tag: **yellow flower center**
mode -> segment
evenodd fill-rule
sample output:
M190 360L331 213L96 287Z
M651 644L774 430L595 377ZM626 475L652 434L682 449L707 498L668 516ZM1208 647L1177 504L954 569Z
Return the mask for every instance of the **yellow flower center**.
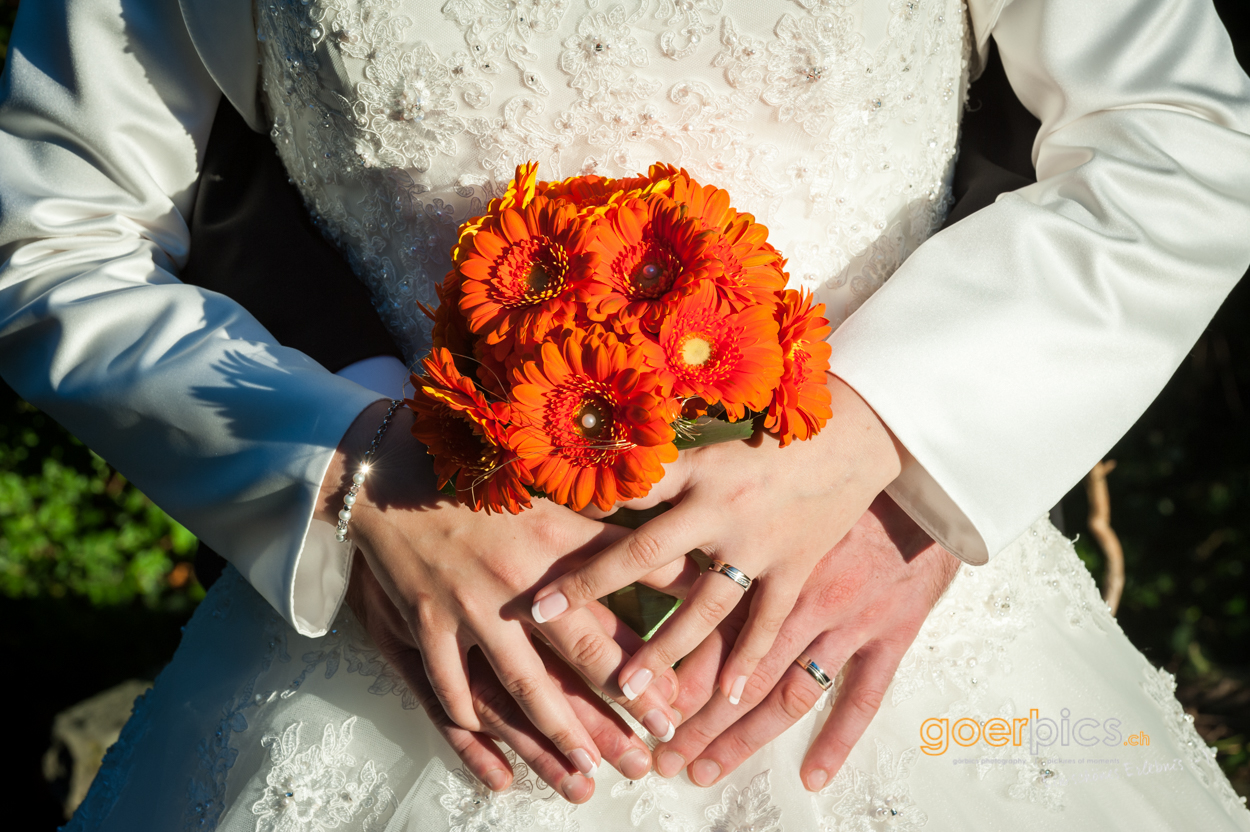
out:
M701 366L705 364L712 358L714 347L712 343L700 335L689 335L683 341L680 349L682 361L687 365L696 366Z

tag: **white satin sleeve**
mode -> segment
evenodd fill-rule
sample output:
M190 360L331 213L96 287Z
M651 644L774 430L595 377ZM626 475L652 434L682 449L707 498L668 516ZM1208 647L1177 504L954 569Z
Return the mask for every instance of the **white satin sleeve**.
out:
M364 386L335 376L301 353L283 347L238 304L219 294L182 284L175 277L188 255L187 215L193 203L199 163L221 93L197 56L177 4L166 0L24 0L20 7L0 96L0 374L24 398L44 410L113 464L174 517L234 564L260 593L302 634L319 635L328 625L327 604L297 604L296 580L335 580L333 573L298 567L334 553L305 546L320 483L340 439L360 412L380 397ZM330 586L329 594L341 599L341 587Z
M1227 34L1208 0L973 0L971 11L979 45L994 37L1015 94L1043 122L1033 149L1039 182L1011 194L929 239L832 335L832 369L870 404L912 456L888 493L941 544L969 563L983 563L1022 533L1090 469L1132 425L1167 382L1250 261L1250 83L1236 62Z

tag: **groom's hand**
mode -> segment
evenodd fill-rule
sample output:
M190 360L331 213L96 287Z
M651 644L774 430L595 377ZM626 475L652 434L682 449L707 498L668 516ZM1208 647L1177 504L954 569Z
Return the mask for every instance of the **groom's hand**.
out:
M671 741L656 748L656 768L663 776L673 776L689 763L690 778L698 785L711 786L807 714L823 691L812 676L793 662L804 651L833 679L841 669L845 674L830 715L802 764L801 776L808 789L819 790L838 771L876 713L896 669L930 611L956 573L959 561L932 541L883 493L836 547L817 565L770 652L749 680L739 707L715 693L720 666L734 643L750 606L747 598L700 647L684 660L678 671L680 691L673 708L688 716Z

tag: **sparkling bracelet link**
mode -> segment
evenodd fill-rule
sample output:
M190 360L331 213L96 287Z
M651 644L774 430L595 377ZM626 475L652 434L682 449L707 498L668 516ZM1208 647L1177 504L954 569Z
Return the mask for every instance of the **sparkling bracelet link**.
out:
M336 530L336 541L345 542L347 527L351 519L353 507L357 500L357 496L369 473L372 460L397 410L403 404L402 400L392 400L385 417L374 436L369 448L364 455L357 471L352 477L352 483L344 497L343 506L339 513L339 518Z

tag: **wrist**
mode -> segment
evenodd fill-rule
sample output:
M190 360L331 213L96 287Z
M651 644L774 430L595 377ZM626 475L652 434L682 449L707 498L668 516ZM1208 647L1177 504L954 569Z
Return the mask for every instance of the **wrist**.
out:
M867 484L878 493L897 478L901 472L906 453L902 446L868 403L842 379L830 373L828 377L828 385L832 398L831 407L838 423L836 433L841 444L850 443L856 458L860 463L857 469Z
M357 491L353 511L378 507L377 493L393 491L398 478L412 481L404 484L410 488L421 485L420 472L425 449L410 435L413 415L409 409L401 406L394 413L370 460L368 475ZM338 523L345 497L353 485L353 476L357 474L386 417L391 404L388 400L379 400L363 410L345 433L334 454L322 482L314 517L334 525ZM360 516L354 516L351 524L354 532L359 529Z

